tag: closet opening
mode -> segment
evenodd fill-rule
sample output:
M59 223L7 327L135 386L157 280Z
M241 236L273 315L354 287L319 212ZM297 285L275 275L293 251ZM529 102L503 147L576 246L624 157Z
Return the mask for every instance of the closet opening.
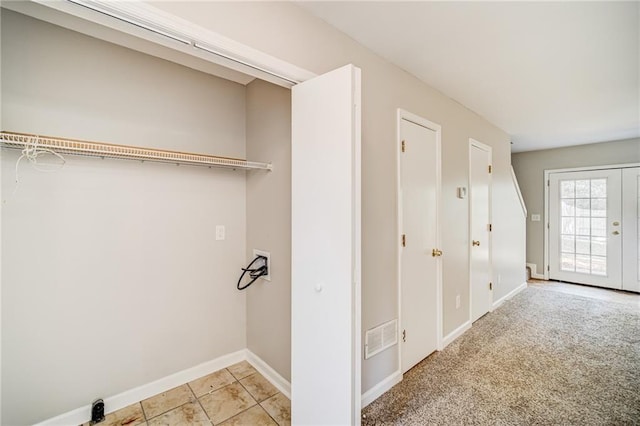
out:
M307 393L291 394L292 366L316 361L297 351L292 333L292 309L307 310L327 293L318 292L315 300L292 299L292 287L310 285L291 276L298 260L292 250L296 219L321 232L323 227L303 208L293 210L292 178L314 184L325 179L295 166L295 148L299 157L314 147L299 145L292 135L292 81L314 81L313 74L294 66L282 66L291 82L252 66L224 57L223 64L210 62L210 53L189 43L176 50L166 45L177 41L119 21L106 25L107 14L89 19L95 12L74 2L6 2L1 7L2 141L11 140L19 149L2 148L1 192L2 294L2 424L51 422L80 424L90 420L91 400L103 397L106 414L179 388L199 399L224 387L197 391L195 381L217 371L229 371L227 386L243 387L243 372L256 371L265 379L281 403L293 397L293 415L302 418L315 410L307 402L316 381L330 378L309 376L298 379L309 385ZM336 277L354 286L352 302L342 307L350 319L359 309L359 282L352 279L359 266L359 181L359 158L349 157L343 173L349 177L333 184L349 187L341 217L352 236L339 242L348 248L353 268L337 271L330 254L314 255ZM349 385L341 395L343 415L359 418L359 323L333 325L344 338L333 350L343 354L336 377ZM254 252L268 252L270 282L261 277L243 292L236 288L239 274L254 257ZM359 93L339 82L355 82L353 66L334 82L324 80L324 91L345 102L359 101ZM296 96L309 120L314 121L313 101L320 90L314 82ZM228 167L193 167L192 153ZM293 333L312 335L321 322L311 320ZM109 151L77 156L78 145L89 154L90 141ZM360 117L350 114L336 128L351 129ZM354 155L340 146L327 155ZM250 398L262 407L262 400L249 392ZM314 314L324 319L326 306ZM335 188L316 188L334 193Z

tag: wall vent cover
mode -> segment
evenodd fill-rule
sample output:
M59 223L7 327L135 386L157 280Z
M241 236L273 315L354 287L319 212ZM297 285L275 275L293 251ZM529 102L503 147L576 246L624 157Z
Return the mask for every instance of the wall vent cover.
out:
M366 332L365 341L365 360L398 343L398 335L397 318L369 330Z

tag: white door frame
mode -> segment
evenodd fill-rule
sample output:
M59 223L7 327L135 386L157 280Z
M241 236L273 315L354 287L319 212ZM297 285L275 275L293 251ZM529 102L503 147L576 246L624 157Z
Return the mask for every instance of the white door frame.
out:
M545 280L549 280L549 240L549 226L550 190L549 184L550 178L550 174L554 173L588 171L593 171L607 169L622 169L627 168L640 167L640 163L630 163L626 164L620 164L596 166L591 166L571 168L551 169L544 169L544 179L543 183L544 187L544 220L543 224L544 228L543 257L543 275Z
M470 153L473 146L482 150L487 151L489 164L491 167L492 163L492 147L482 143L472 138L469 139L468 160L468 170L470 173L471 163L471 157ZM472 302L473 304L472 295L472 271L471 264L472 248L471 241L468 241L469 277L468 275L469 287L469 321L471 322L473 317ZM488 232L489 244L488 254L489 258L489 279L493 282L493 269L492 246L492 232ZM489 223L492 224L492 213L493 209L492 202L492 172L489 175ZM469 240L471 240L471 231L473 212L473 207L471 201L471 196L468 199L469 212L468 231ZM488 312L493 312L493 292L491 289L491 301ZM469 194L471 191L471 177L469 172L468 179L468 186Z
M396 195L397 217L396 242L396 255L397 269L396 273L397 279L398 325L402 324L402 295L401 264L402 248L400 243L403 230L403 225L402 220L403 214L402 201L400 197L401 189L401 151L402 145L401 122L403 119L436 132L436 153L437 157L436 184L436 198L437 202L436 215L436 243L438 248L441 247L440 211L441 201L441 126L433 122L402 109L397 109L396 174ZM436 283L436 287L437 301L436 305L437 313L437 351L443 350L442 311L442 262L438 262L436 268L437 272ZM398 357L398 372L402 372L402 346L399 339L397 351Z

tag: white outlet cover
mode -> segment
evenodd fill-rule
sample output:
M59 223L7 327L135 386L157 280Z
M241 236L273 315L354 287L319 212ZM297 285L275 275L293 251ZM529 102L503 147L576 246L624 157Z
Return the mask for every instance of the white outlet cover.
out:
M531 216L531 220L532 222L536 222L541 221L541 215L539 214L532 214Z
M216 228L216 240L225 240L225 236L226 232L225 227L224 225L217 225Z
M271 280L271 261L270 252L268 252L256 249L253 249L253 258L254 258L258 256L263 256L267 258L267 260L268 274L260 277L262 279L270 282Z

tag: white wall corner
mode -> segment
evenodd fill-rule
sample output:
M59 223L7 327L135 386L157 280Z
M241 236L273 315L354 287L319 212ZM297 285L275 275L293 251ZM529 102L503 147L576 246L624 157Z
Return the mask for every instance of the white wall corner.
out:
M246 349L246 360L261 374L283 394L289 399L291 399L291 383L288 381L258 356L248 349Z
M494 310L500 306L506 301L510 299L520 292L527 288L527 284L528 283L524 282L506 295L501 298L493 303L492 308L492 310Z
M105 407L105 413L109 413L120 409L196 379L207 375L242 361L246 359L246 355L245 350L241 350L217 358L178 372L152 382L104 399ZM87 405L49 419L37 424L36 426L63 425L83 424L91 419L91 404Z
M536 279L544 280L545 278L546 277L542 274L538 274L537 271L537 264L533 263L526 263L526 267L530 268L531 272L531 278Z
M460 326L444 337L443 342L442 348L441 350L445 348L451 343L471 328L472 322L469 320Z
M367 391L362 394L361 400L362 408L364 408L401 381L403 380L403 376L400 370L398 370L393 373L382 380Z

